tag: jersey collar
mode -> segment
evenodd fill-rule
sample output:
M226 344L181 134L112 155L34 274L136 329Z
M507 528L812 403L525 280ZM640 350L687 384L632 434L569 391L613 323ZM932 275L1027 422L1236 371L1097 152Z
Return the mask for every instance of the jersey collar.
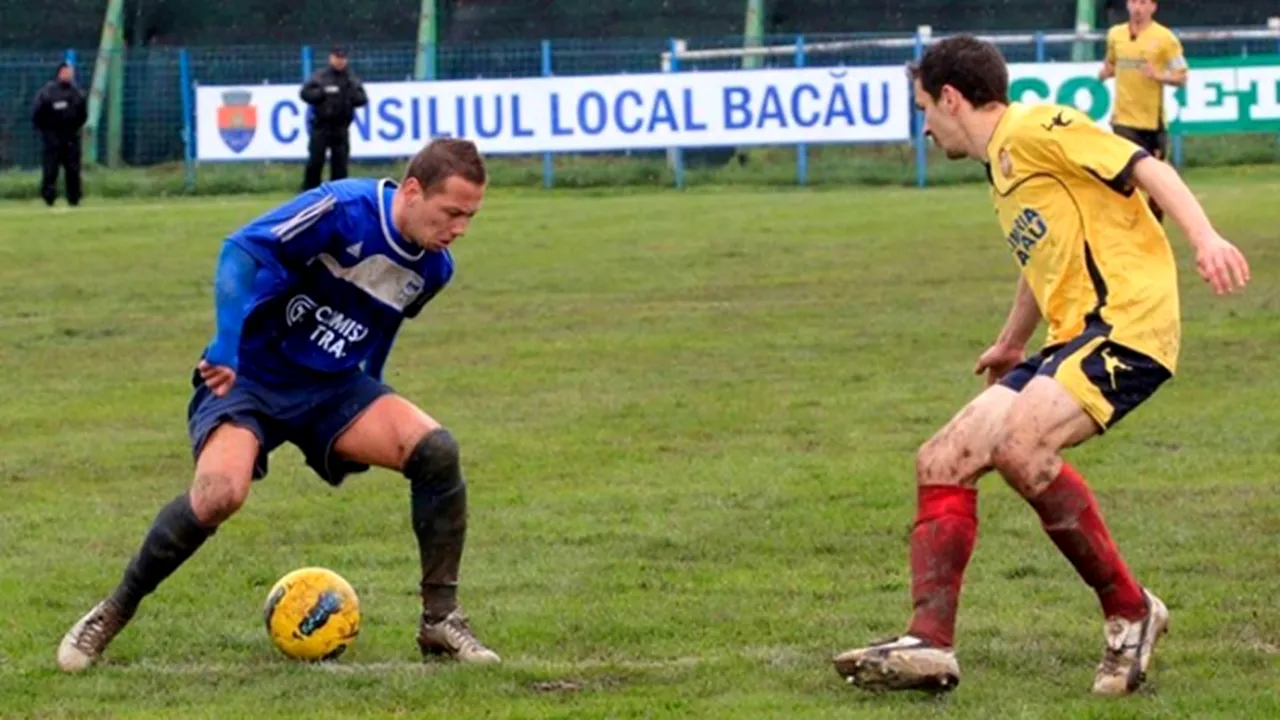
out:
M987 155L984 162L988 181L993 190L1002 195L1008 191L1014 172L1013 160L1009 147L1010 139L1027 107L1019 103L1011 103L1007 108L995 127L987 147Z
M1135 28L1131 22L1126 24L1127 34L1131 41L1135 41L1142 37L1145 33L1155 27L1157 23L1153 18L1147 24L1145 27L1139 30Z
M398 184L390 179L383 179L378 184L378 190L377 194L380 222L387 243L395 252L407 260L414 261L421 259L425 253L424 249L417 247L407 241L394 226L390 219L391 215L392 198Z
M993 150L998 150L1005 142L1014 124L1014 116L1022 113L1022 103L1012 102L1007 107L996 126L986 148L986 153L989 163L992 156Z

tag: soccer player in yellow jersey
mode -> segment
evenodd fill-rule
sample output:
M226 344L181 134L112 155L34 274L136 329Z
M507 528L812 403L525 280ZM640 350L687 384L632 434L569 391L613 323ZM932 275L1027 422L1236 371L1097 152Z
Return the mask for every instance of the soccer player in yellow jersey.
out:
M1154 20L1157 4L1154 0L1127 0L1129 22L1111 28L1107 34L1105 63L1100 75L1101 79L1115 78L1115 103L1112 120L1114 132L1134 142L1159 160L1167 156L1167 135L1165 125L1164 89L1166 85L1183 86L1187 79L1187 66L1180 41L1169 29ZM1163 220L1163 212L1155 201L1150 202L1157 220Z
M1175 372L1180 342L1179 301L1174 256L1162 228L1135 190L1143 189L1168 209L1193 246L1200 274L1219 294L1239 289L1249 281L1249 269L1239 250L1218 234L1177 172L1128 140L1103 130L1074 108L1009 104L1007 66L994 46L968 36L956 36L935 44L912 70L916 103L925 114L925 130L952 160L967 157L986 163L1001 228L1020 274L1013 307L996 342L979 357L975 371L987 374L987 387L922 447L917 458L918 511L910 540L911 593L914 613L905 635L837 655L835 669L852 684L871 689L951 689L961 678L954 650L955 621L963 574L976 542L977 481L993 468L1034 508L1051 540L1098 596L1104 614L1106 645L1092 685L1094 692L1116 696L1133 692L1144 680L1157 641L1168 624L1168 608L1132 576L1115 546L1087 484L1059 453L1104 432L1149 397ZM1027 357L1025 348L1042 318L1049 324L1045 348Z

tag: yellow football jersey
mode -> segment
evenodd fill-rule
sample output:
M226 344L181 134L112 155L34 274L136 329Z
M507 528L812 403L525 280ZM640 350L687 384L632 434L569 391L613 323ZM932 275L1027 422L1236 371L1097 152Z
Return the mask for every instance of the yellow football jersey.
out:
M1151 357L1173 373L1180 345L1180 313L1175 260L1167 236L1131 183L1132 167L1143 151L1130 141L1101 129L1085 113L1058 105L1025 105L1014 103L1002 117L986 152L993 199L1009 246L1049 326L1046 345L1064 343L1083 332L1087 325L1103 330L1115 342Z
M1168 72L1186 67L1182 45L1175 35L1165 26L1153 22L1139 34L1134 37L1128 24L1114 26L1108 32L1106 44L1106 60L1115 66L1115 103L1112 124L1143 130L1159 130L1165 127L1164 86L1160 82L1147 77L1142 71L1149 61L1157 70Z

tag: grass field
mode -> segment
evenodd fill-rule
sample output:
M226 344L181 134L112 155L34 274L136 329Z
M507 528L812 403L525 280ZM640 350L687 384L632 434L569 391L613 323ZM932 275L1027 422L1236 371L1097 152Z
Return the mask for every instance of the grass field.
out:
M1280 716L1280 482L1280 324L1280 167L1192 173L1191 184L1254 264L1254 286L1243 296L1219 300L1199 281L1180 237L1185 337L1180 376L1106 438L1070 455L1091 481L1132 568L1171 605L1174 621L1147 694L1104 702L1087 694L1103 637L1096 601L1041 532L1034 514L993 476L983 482L980 539L961 602L961 687L946 699L864 695L842 685L828 663L833 652L901 631L908 612L906 538L914 511L913 450L977 389L970 365L1002 323L1016 278L981 185L932 190L735 191L653 192L615 196L496 192L457 252L457 282L402 334L388 380L451 427L462 443L473 508L462 598L481 636L506 658L497 669L420 663L414 646L417 564L404 479L375 470L334 491L308 473L295 449L281 449L244 510L151 598L109 651L110 664L71 678L53 670L53 649L67 626L114 585L157 509L190 481L185 419L190 367L211 332L211 277L220 237L278 198L177 200L160 204L93 203L76 212L50 212L33 204L0 204L0 715L8 717L807 717L1085 718ZM356 646L334 667L299 666L282 659L266 639L260 608L275 578L308 563L341 571L361 593L366 623Z

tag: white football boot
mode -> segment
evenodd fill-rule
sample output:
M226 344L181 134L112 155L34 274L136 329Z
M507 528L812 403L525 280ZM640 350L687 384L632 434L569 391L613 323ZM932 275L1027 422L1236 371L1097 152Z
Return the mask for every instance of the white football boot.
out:
M1149 613L1142 620L1132 621L1117 617L1109 618L1105 624L1104 630L1106 642L1102 659L1097 669L1093 686L1093 693L1105 695L1127 695L1137 690L1144 683L1158 641L1168 630L1170 613L1164 603L1152 593L1143 589Z
M953 650L935 647L916 637L906 635L842 653L833 659L836 670L850 684L870 691L919 690L942 692L954 689L960 682L960 669Z
M457 608L439 622L428 624L425 615L421 618L418 639L420 649L424 656L447 656L462 662L482 664L500 662L500 657L493 651L483 645L471 630L468 619L461 609Z
M107 599L99 603L76 623L63 638L57 650L57 664L60 670L70 673L83 671L99 660L106 647L129 621L114 603Z

